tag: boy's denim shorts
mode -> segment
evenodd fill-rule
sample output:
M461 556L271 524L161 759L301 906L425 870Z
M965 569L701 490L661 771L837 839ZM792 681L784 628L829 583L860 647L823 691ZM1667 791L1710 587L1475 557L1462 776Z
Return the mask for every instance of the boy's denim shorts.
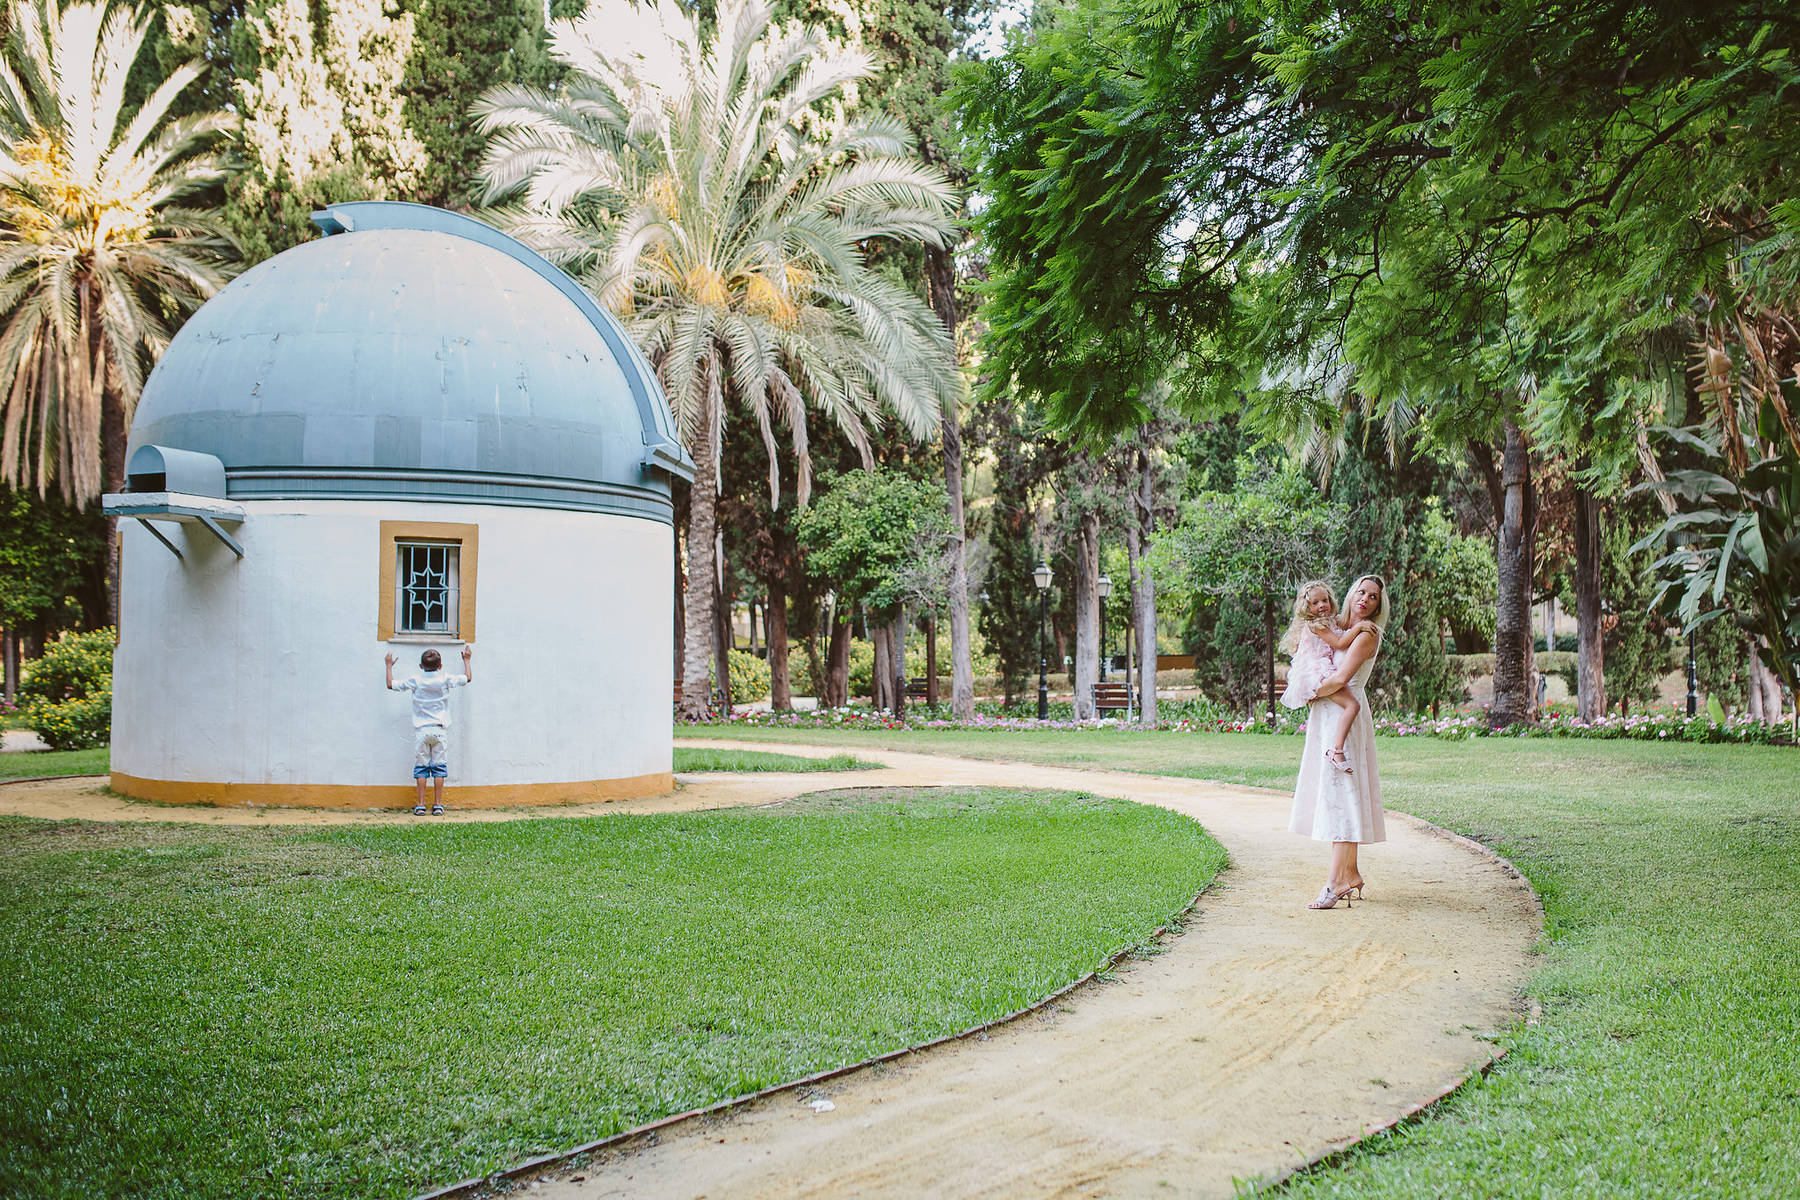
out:
M414 779L447 777L448 730L442 726L431 725L415 729L416 754L413 775Z

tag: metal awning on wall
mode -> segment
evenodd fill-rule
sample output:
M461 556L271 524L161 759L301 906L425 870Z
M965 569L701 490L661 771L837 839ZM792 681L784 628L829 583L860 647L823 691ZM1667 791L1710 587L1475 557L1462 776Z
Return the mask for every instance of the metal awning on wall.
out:
M102 496L103 511L109 516L134 518L179 559L186 561L179 547L153 523L199 524L216 537L241 560L245 549L221 525L242 523L246 516L245 508L226 499L224 466L216 456L146 444L133 453L127 472L127 491Z

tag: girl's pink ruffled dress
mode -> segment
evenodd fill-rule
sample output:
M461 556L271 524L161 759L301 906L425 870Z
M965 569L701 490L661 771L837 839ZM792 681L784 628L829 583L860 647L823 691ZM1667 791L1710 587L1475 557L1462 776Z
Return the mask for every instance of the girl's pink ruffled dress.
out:
M1280 698L1282 705L1297 709L1307 707L1314 698L1321 682L1336 670L1335 652L1309 627L1302 630L1289 669L1286 686Z

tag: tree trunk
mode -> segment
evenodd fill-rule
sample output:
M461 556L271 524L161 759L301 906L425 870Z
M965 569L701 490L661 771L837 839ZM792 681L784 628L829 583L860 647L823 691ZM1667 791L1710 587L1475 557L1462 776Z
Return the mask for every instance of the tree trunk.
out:
M721 711L728 716L734 707L730 683L730 652L735 642L730 602L725 590L723 537L719 533L715 549L716 578L715 611L716 615L715 668Z
M1530 468L1529 449L1519 428L1509 417L1504 423L1505 442L1499 476L1499 495L1496 507L1499 528L1496 545L1498 584L1495 643L1494 700L1488 719L1494 728L1534 720L1536 712L1531 625L1531 604L1536 516L1536 502Z
M1093 688L1097 681L1098 639L1099 514L1091 510L1081 517L1076 551L1075 594L1075 645L1073 657L1074 716L1078 721L1095 718Z
M1142 568L1139 532L1134 524L1126 530L1129 609L1126 636L1126 679L1129 704L1134 684L1140 695L1138 717L1142 720L1142 704L1148 699L1141 632L1143 607L1145 599L1144 590L1148 575Z
M103 466L106 492L117 493L123 490L125 482L125 453L128 425L122 397L115 388L109 387L104 392L102 415ZM106 578L108 623L116 631L119 625L121 573L121 537L118 517L106 517Z
M782 580L776 574L767 581L766 637L768 650L767 655L771 681L770 702L773 711L791 711L793 706L789 659L789 638L787 616L787 598Z
M1140 541L1134 522L1126 527L1127 575L1127 618L1124 624L1124 667L1127 702L1127 717L1132 715L1136 702L1133 687L1141 683L1141 664L1134 647L1135 632L1139 624L1141 599L1139 590L1141 577L1139 549Z
M1158 721L1158 707L1155 689L1157 668L1157 611L1154 579L1146 566L1138 579L1137 633L1141 660L1141 720L1148 725ZM1148 450L1139 450L1139 481L1136 498L1137 536L1140 559L1150 551L1154 538L1154 467Z
M849 698L849 671L851 632L849 619L841 613L833 613L837 618L832 625L827 646L824 703L831 708L842 708L847 706Z
M802 643L813 694L821 707L831 707L829 701L830 691L827 667L827 654L821 643L822 639L815 620L814 632L804 638ZM823 636L827 645L830 634L828 628Z
M685 653L686 630L685 623L685 576L682 568L683 556L682 550L683 540L679 535L675 537L675 551L673 569L673 626L674 630L672 674L675 684L685 691ZM677 517L681 521L685 516L685 511Z
M1140 661L1140 718L1144 724L1154 725L1159 719L1157 690L1158 648L1157 634L1158 616L1154 579L1150 571L1146 569L1141 572L1137 638Z
M87 368L93 385L100 394L101 492L118 493L124 488L130 414L126 410L124 393L107 368L107 348L99 315L102 302L97 285L89 278L84 278L79 287L82 329L86 338ZM121 544L118 517L107 517L106 576L108 622L116 631L119 621L120 554Z
M888 627L885 623L878 625L871 622L867 630L873 651L871 675L871 705L877 711L892 710L891 692L892 669Z
M1602 557L1599 500L1589 491L1577 488L1574 507L1575 563L1575 587L1577 598L1577 635L1578 718L1586 723L1598 720L1607 710L1604 679L1604 654L1602 641L1601 582Z
M1771 724L1779 722L1783 715L1783 701L1781 684L1775 673L1767 668L1761 660L1757 636L1753 634L1747 638L1748 664L1746 678L1747 710L1758 720Z
M952 714L958 721L970 721L974 715L974 700L963 495L963 456L959 413L953 405L942 414L941 429L945 490L950 522L951 577L949 583L949 605L952 640ZM926 280L930 301L953 343L959 319L956 300L954 255L948 248L928 247L926 251ZM931 703L936 703L935 691Z
M907 617L905 606L903 604L889 628L890 659L892 695L892 711L897 715L903 715L906 707L907 669L906 665Z
M935 611L927 616L925 624L926 648L926 703L934 709L940 702L939 694L936 637L937 631Z
M12 628L8 628L0 632L0 668L4 673L4 701L9 705L16 704L19 666L19 650L17 632Z
M1745 674L1746 682L1746 713L1751 720L1764 723L1768 721L1765 706L1765 696L1755 641L1753 637L1747 637L1745 645L1748 656L1748 661Z
M689 497L687 584L684 595L683 680L682 713L692 719L704 719L710 710L709 666L716 640L714 601L717 584L716 554L717 447L717 412L709 397L710 381L702 380L699 434L691 448L696 470Z
M1136 701L1133 689L1136 681L1136 661L1134 657L1134 630L1136 625L1138 597L1135 582L1137 572L1135 562L1128 562L1127 597L1127 612L1122 634L1122 649L1124 681L1126 690L1126 716L1129 720L1135 711ZM1136 539L1128 536L1128 559L1133 552L1129 543Z

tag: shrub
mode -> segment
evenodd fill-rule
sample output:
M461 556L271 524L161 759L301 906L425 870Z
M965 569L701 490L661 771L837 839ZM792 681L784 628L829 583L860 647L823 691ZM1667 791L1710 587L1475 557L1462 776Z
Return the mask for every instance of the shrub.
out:
M38 702L27 709L27 717L38 736L53 750L81 750L107 745L110 740L111 696L108 692L55 704Z
M64 634L33 662L21 688L27 722L40 737L54 750L85 749L110 743L112 665L115 631L110 627L79 634Z
M767 663L761 657L734 648L730 652L729 663L731 700L734 705L749 703L767 698L771 691L771 673ZM709 659L709 682L716 682L713 678L711 661Z
M758 656L734 649L730 652L729 663L731 694L734 703L747 703L767 699L771 692L771 671L766 661Z
M871 694L874 669L874 647L871 641L852 639L848 667L848 689L851 696L867 696Z

